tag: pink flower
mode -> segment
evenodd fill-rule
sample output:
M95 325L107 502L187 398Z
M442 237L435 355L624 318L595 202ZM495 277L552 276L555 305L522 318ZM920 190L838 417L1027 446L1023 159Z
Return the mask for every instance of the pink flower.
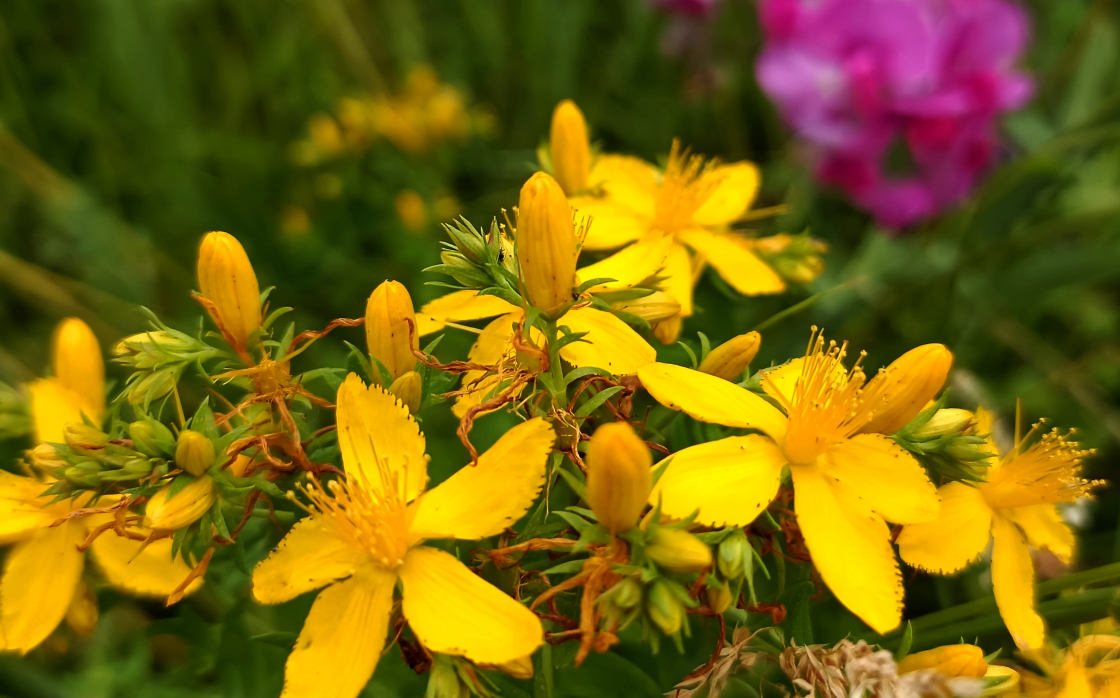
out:
M810 145L819 179L839 187L886 226L901 227L929 217L965 198L992 164L998 150L997 117L1029 100L1033 83L1013 67L1030 35L1024 11L1006 0L760 0L760 18L768 40L756 66L758 81L802 140ZM913 164L904 175L886 172L887 155L895 145L904 145Z

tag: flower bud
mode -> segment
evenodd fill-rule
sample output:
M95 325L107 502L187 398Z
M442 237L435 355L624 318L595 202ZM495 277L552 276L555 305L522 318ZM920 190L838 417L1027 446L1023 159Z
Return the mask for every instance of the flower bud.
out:
M64 467L68 464L60 455L55 447L47 443L42 443L27 452L27 458L31 465L41 472L48 474L53 474L59 467Z
M169 496L172 485L167 485L150 498L146 506L146 515L148 526L154 530L171 531L182 529L202 517L210 508L215 500L215 491L212 478L204 476L196 479L185 486L172 497Z
M702 571L712 564L711 549L694 535L682 530L660 527L656 532L652 541L645 548L646 555L663 569L676 573L693 573Z
M586 187L591 165L591 155L587 127L583 112L570 100L562 100L553 111L550 133L550 151L553 173L557 181L567 196L573 196Z
M598 427L591 439L587 455L587 477L586 500L602 525L614 535L630 529L636 525L645 506L652 488L652 460L649 449L628 424L621 422L611 422Z
M947 377L952 364L952 353L942 344L928 344L909 351L873 378L862 391L868 400L861 406L861 412L868 420L861 430L862 433L894 434L916 416L941 389Z
M747 568L748 562L752 554L748 540L741 532L737 532L724 539L718 547L717 565L722 576L727 579L737 579L742 576Z
M723 581L721 585L715 588L709 587L706 590L706 596L709 608L717 614L721 614L729 608L733 599L728 581Z
M611 311L628 313L644 320L652 325L659 323L679 315L680 311L680 304L670 295L662 291L655 291L654 293L635 299L611 303Z
M972 413L964 409L949 408L938 410L925 425L914 431L913 437L920 440L932 440L946 435L964 432L973 423L974 417Z
M628 576L622 578L622 580L613 587L611 597L614 604L620 608L627 610L634 608L641 602L642 596L642 589L640 584L634 577Z
M1010 667L998 665L989 665L983 677L984 687L980 694L981 698L1008 694L1019 695L1020 681L1020 676L1018 672Z
M408 409L411 414L416 414L420 408L422 393L422 379L419 373L415 371L408 371L394 381L388 391L399 399Z
M236 238L224 232L210 232L203 239L199 250L197 272L201 295L213 304L218 315L215 319L241 348L245 347L251 334L261 326L262 319L259 285L253 269L245 251Z
M171 367L152 372L128 384L125 393L130 404L135 405L148 404L170 393L174 387L177 380L176 368Z
M175 463L179 468L196 477L200 477L213 465L216 455L213 443L204 435L196 431L184 430L179 436L175 451Z
M97 338L87 324L76 318L67 318L56 327L52 341L52 368L57 379L80 398L82 411L95 423L100 423L105 407L105 378L103 358Z
M81 488L91 488L98 487L101 483L101 464L94 461L83 461L67 468L64 472L63 476L66 481L75 486Z
M393 381L415 368L417 360L412 350L416 347L415 332L410 332L410 321L415 328L416 320L411 297L403 285L395 281L385 281L376 288L368 299L365 317L366 342L370 354L384 365L391 375ZM375 381L381 377L375 376Z
M572 300L577 258L577 243L571 210L563 191L554 179L546 173L538 172L531 177L521 190L519 204L516 236L518 257L526 295L530 304L551 316Z
M685 609L680 599L674 594L665 580L658 580L650 589L647 598L647 609L651 619L666 635L675 635L681 628L685 614Z
M499 664L495 665L495 668L513 678L521 680L533 679L534 671L531 654L523 657Z
M135 334L120 340L114 348L114 354L118 362L133 368L149 369L164 361L176 359L181 354L196 351L201 348L198 342L171 332L160 330L154 330Z
M63 439L73 452L81 454L88 454L100 452L110 441L109 436L99 429L82 423L72 422L63 427Z
M699 365L698 371L730 381L735 381L740 378L757 353L761 342L761 338L758 332L751 332L735 337L712 349Z
M949 678L960 677L983 677L988 667L982 648L964 643L940 647L908 655L898 663L898 674L904 674L921 670L935 670Z
M437 654L434 658L430 669L425 698L470 698L470 690L462 681L456 668L454 658L444 655Z
M66 613L66 620L75 633L81 636L87 636L93 633L96 628L99 616L99 611L96 597L84 580L79 579ZM106 535L113 535L111 531Z
M175 438L171 431L163 424L155 420L146 419L130 423L129 428L129 437L133 443L133 447L138 451L150 457L167 458L175 452L176 444Z

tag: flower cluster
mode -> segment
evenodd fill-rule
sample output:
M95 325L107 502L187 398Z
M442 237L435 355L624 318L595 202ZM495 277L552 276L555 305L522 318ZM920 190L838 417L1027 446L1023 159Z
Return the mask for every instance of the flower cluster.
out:
M318 331L278 326L290 307L273 307L239 241L213 231L200 242L195 295L213 330L192 336L151 317L151 330L119 340L112 354L131 375L108 406L100 343L81 320L64 320L54 338L51 375L25 387L34 445L24 459L25 474L0 477L0 542L14 544L0 581L0 637L6 650L26 652L43 642L64 619L84 633L97 622L92 584L176 602L205 584L211 563L268 522L284 529L276 547L252 568L250 595L259 604L278 604L312 592L316 597L287 660L283 696L357 696L394 643L414 670L430 672L430 695L492 695L484 669L532 677L542 646L573 642L575 664L618 643L623 633L642 637L656 653L665 642L681 647L696 622L716 617L722 636L711 661L681 684L716 696L731 674L775 663L796 695L971 696L1019 690L1018 674L989 664L977 646L954 646L898 658L861 640L829 649L738 629L726 640L726 623L747 626L748 616L805 627L808 590L818 581L875 635L895 631L903 619L902 560L920 569L950 574L971 563L994 537L991 567L998 610L1022 650L1043 648L1047 632L1035 602L1031 547L1071 559L1075 541L1056 506L1088 495L1097 484L1079 475L1086 452L1060 432L1023 434L1003 455L992 440L991 413L943 407L953 354L939 343L916 347L871 375L846 347L813 328L803 356L751 370L764 337L749 330L713 348L704 340L690 367L661 362L652 341L675 342L695 309L693 289L707 267L742 295L778 294L821 271L823 247L805 236L756 237L739 226L751 216L760 174L750 162L720 164L673 143L664 166L592 150L582 112L569 101L557 107L541 167L522 187L517 208L480 230L465 219L450 225L438 272L451 291L416 311L408 288L390 279L373 288L362 317L336 319ZM450 399L470 461L433 487L422 415ZM329 334L364 328L365 349L350 344L345 366L303 367L306 349ZM461 330L478 335L465 360L440 360L422 336ZM480 454L469 438L473 422L501 409L518 419ZM713 426L699 442L672 451L669 424L687 419ZM795 567L806 602L796 607L768 582L773 568L785 579L787 563ZM85 550L91 550L100 576L84 572Z
M764 0L758 7L767 42L756 67L759 82L797 134L809 145L819 180L839 187L886 226L901 227L920 221L962 201L998 156L997 118L1025 103L1032 93L1031 80L1013 68L1028 39L1028 23L1021 8L1007 0Z

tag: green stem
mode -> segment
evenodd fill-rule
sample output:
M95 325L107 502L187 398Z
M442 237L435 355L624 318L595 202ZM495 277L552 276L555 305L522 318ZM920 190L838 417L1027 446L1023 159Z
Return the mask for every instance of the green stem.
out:
M559 337L559 332L556 322L551 320L544 321L546 328L546 338L549 354L549 371L551 375L552 388L551 392L555 406L559 409L563 409L567 405L566 386L562 363L559 353L555 348Z

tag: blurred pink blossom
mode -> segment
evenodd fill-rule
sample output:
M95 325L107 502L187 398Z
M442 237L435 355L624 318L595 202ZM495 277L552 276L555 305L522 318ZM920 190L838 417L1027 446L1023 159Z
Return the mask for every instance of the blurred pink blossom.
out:
M1021 8L1007 0L760 0L760 17L768 41L755 67L760 84L813 154L818 178L841 188L885 225L898 228L925 219L965 198L993 162L998 150L997 117L1026 103L1032 94L1032 80L1014 67L1029 38L1028 20ZM906 173L888 172L887 159L902 143L911 163Z

